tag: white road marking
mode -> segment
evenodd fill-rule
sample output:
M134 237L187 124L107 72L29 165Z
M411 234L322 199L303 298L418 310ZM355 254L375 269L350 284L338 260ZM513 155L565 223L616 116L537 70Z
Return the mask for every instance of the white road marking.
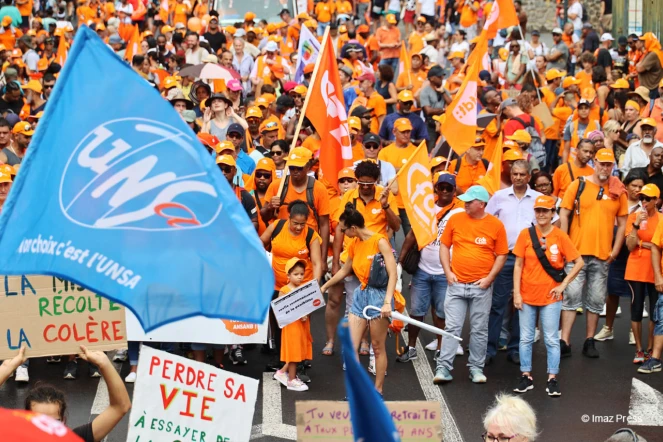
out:
M92 421L96 416L100 414L110 405L108 389L106 383L103 378L100 378L97 390L90 413L90 421ZM122 364L121 362L112 364L119 374ZM109 358L111 362L114 355L114 351L109 354ZM106 438L102 439L102 442L104 442L108 439ZM80 370L79 373L80 376Z
M633 425L652 426L663 426L663 394L637 378L633 378L630 398L628 423Z
M290 440L297 440L296 426L283 424L282 415L281 384L273 379L273 373L269 372L264 372L262 382L263 395L262 424L253 425L250 440L258 439L266 436L270 436Z

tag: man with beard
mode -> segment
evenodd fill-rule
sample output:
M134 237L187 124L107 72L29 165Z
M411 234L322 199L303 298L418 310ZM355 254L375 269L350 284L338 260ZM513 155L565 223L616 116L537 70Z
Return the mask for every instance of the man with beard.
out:
M19 115L23 106L23 93L20 84L16 81L9 81L5 88L5 93L0 98L0 112L3 116L9 112Z
M42 99L41 95L43 90L43 88L39 81L35 80L30 80L23 88L25 92L25 103L30 106L30 115L35 115L39 112L44 110L46 104L46 100Z
M42 79L42 85L43 99L48 100L53 90L56 80L55 76L50 73L46 73Z
M12 178L11 174L4 170L0 170L0 211L1 211L12 185Z
M12 165L20 164L25 154L34 131L29 122L20 121L15 124L12 130L12 137L13 141L8 144L0 152L0 162L14 166ZM7 121L3 119L0 123L0 134L5 131L6 130L2 123ZM6 137L0 135L0 141Z
M663 165L663 145L657 143L652 149L649 158L649 164L645 167L639 167L631 169L631 172L636 173L644 173L648 178L648 183L656 185L659 189L663 191L663 173L662 169ZM659 207L661 201L659 198Z
M260 141L260 126L263 120L263 114L260 108L256 106L253 106L248 108L245 116L248 126L245 133L245 140L243 148L256 162L260 158L254 158L253 155L254 150L258 150L258 154L262 156L268 152L268 146L264 146Z
M213 49L214 53L218 53L219 49L226 47L226 38L223 32L219 29L218 22L218 17L212 15L209 20L208 31L202 35L209 43L211 48Z
M157 38L157 50L158 58L161 64L166 65L166 60L170 57L176 55L168 49L167 44L167 39L164 34L160 34Z
M644 167L648 164L651 153L654 147L663 147L663 143L661 143L655 139L657 128L656 121L652 118L645 118L641 120L640 125L642 136L641 140L631 144L628 148L626 152L622 168L623 176L627 175L630 169L637 167Z
M418 113L413 113L412 108L414 104L414 96L411 90L405 89L398 93L398 111L387 115L384 119L381 126L379 134L385 143L394 140L394 135L393 131L394 123L397 119L406 118L412 123L412 131L411 136L414 144L418 145L423 141L428 141L428 135L426 126L424 122L421 118Z
M553 195L562 199L567 189L572 182L580 177L592 175L595 170L587 163L594 158L594 145L589 139L583 139L578 144L576 157L572 160L558 166L553 175Z

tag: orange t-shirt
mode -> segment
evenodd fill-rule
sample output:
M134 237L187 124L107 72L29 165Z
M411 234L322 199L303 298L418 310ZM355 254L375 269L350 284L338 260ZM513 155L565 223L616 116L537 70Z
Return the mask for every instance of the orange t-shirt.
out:
M521 280L520 293L525 304L537 306L544 306L557 302L550 295L550 291L559 285L544 269L534 250L528 229L523 229L517 239L513 252L517 257L524 258ZM553 225L553 230L545 238L546 247L545 254L552 267L559 270L564 267L565 262L572 262L580 256L567 234ZM543 235L537 226L536 232L541 244Z
M326 2L319 2L315 7L315 13L318 22L323 23L327 23L331 21L332 15L335 10L335 6L333 2L330 1Z
M410 54L417 54L424 48L425 44L423 38L425 34L413 31L408 39L409 50Z
M353 7L351 3L349 1L345 0L335 1L335 9L337 14L346 14L351 15L353 12Z
M313 189L313 203L320 217L330 214L329 198L327 190L323 184L316 180ZM279 208L278 219L288 219L288 214L287 207L290 202L297 200L301 200L307 203L306 188L301 192L297 192L292 183L288 182L288 191L285 197L284 202ZM272 182L266 192L265 196L265 200L271 200L272 197L276 196L280 186L280 179ZM317 232L320 231L312 210L310 210L307 225L311 227Z
M377 92L373 92L373 94L368 98L366 107L373 110L373 116L371 120L371 132L376 134L379 132L379 128L380 124L378 118L387 114L387 106L384 98Z
M469 5L463 5L460 17L459 24L464 27L469 27L477 23L478 19L478 14L479 2L475 1L472 6L473 7L478 9L475 12Z
M403 72L399 74L396 84L396 87L400 89L406 88L408 85L412 84L413 88L411 90L413 94L420 90L427 76L426 72L420 69L418 73L410 72Z
M440 241L448 247L453 247L453 253L451 261L451 269L461 283L471 283L486 277L490 272L495 261L497 255L506 255L509 251L506 231L501 221L492 215L488 214L482 219L474 219L464 212L459 212L449 218Z
M411 143L406 148L400 148L395 145L395 143L393 143L382 149L378 155L378 159L381 160L386 161L393 165L397 172L402 167L416 150L418 147ZM405 207L402 198L402 190L396 197L396 202L399 209L404 209Z
M651 250L639 246L629 253L624 279L630 281L634 281L650 283L654 283L654 275L651 258ZM661 221L663 214L656 213L655 216L648 218L647 222L646 229L640 228L637 232L639 242L651 242L659 224L663 224ZM628 238L633 229L633 224L639 214L639 210L628 215L625 234Z
M486 174L487 171L482 160L473 166L468 164L464 156L461 159L461 165L456 177L456 187L464 192L473 185L477 184L479 180ZM449 170L453 173L455 172L457 160L455 159L449 163Z
M28 16L28 17L32 15L33 7L33 0L28 0L28 1L22 4L16 4L17 9L18 9L21 16L24 17Z
M96 21L97 17L97 10L85 5L77 8L77 16L80 24L86 24L90 21Z
M361 283L363 289L366 287L370 274L370 270L373 258L379 252L379 248L378 244L380 239L388 240L383 234L376 233L364 241L356 238L351 243L347 250L349 258L353 259L352 268L356 276Z
M394 45L400 43L400 31L397 26L390 27L382 26L376 31L375 36L379 44L385 44ZM393 58L399 58L400 52L400 47L392 47L388 48L380 48L380 54L382 59Z
M365 222L365 227L370 230L386 236L388 226L386 216L379 201L379 197L384 188L376 185L374 199L365 204L359 195L359 189L350 190L340 199L340 208L344 209L347 203L354 203L355 209L363 215ZM395 196L390 193L388 197L388 204L393 205L395 201ZM340 210L335 221L338 222L343 210Z
M594 256L602 260L607 260L611 253L616 217L628 215L628 205L626 193L624 193L616 200L610 199L608 185L600 186L588 180L585 180L585 188L580 197L580 215L575 214L574 203L580 181L576 179L568 187L560 207L574 212L569 235L573 243L582 255ZM597 201L601 186L603 190L603 198Z
M581 82L578 86L581 91L585 89L586 88L593 88L592 77L592 73L588 73L583 70L580 70L582 71L577 72L575 76L576 79L581 81Z
M187 20L188 8L185 4L181 3L176 3L174 6L173 25L180 23L187 25Z
M352 146L352 150L353 162L354 163L365 159L365 155L363 150L363 146L361 143L357 142Z
M272 266L275 278L275 284L274 289L279 290L289 282L285 268L287 261L294 257L301 259L307 262L304 281L309 281L313 279L313 266L310 260L309 250L306 245L307 229L302 229L299 235L293 235L290 230L289 221L286 222L281 231L271 242L272 262ZM316 239L321 242L320 236L315 232L311 240L311 246Z
M553 195L554 195L562 199L568 187L572 182L570 173L569 172L569 166L565 163L557 167L553 175ZM580 168L575 165L575 161L570 161L571 170L575 179L581 176L588 176L594 174L594 169L588 165L583 166L585 167Z

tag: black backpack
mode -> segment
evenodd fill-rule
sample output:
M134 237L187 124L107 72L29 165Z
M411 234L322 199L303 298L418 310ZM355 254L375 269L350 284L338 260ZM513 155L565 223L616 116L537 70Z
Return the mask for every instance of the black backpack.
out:
M309 207L312 211L315 218L317 224L319 229L320 225L319 216L314 204L314 185L316 181L314 177L309 176L308 179L306 189L306 201ZM280 196L280 204L283 205L287 194L290 181L290 177L289 175L284 178L285 182Z
M279 235L283 228L287 220L282 219L277 221L277 223L271 235L271 240L273 240ZM311 227L307 226L306 246L309 251L309 257L310 255L310 244L312 240L313 236L315 232Z
M465 154L463 153L462 155L458 157L455 168L454 175L458 175L459 171L460 171L462 158ZM489 166L489 162L487 159L483 158L481 160L484 166L486 171L488 171Z

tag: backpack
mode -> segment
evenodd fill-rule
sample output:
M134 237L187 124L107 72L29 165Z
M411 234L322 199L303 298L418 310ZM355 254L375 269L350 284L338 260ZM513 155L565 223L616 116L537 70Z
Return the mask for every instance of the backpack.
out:
M546 152L545 147L538 132L534 126L534 121L532 116L531 118L531 122L527 123L518 117L514 117L513 119L521 123L526 131L528 132L532 139L529 149L532 154L536 159L540 166L546 165Z
M283 228L287 220L282 219L277 221L277 223L271 235L271 240L273 240L279 235ZM307 226L306 246L309 251L309 257L310 255L310 244L312 240L313 236L315 232L311 227Z
M314 190L315 178L310 176L308 178L306 189L306 201L309 207L312 211L317 224L319 229L320 225L319 216L314 204ZM280 204L283 205L287 194L290 180L290 176L289 175L284 178L285 182L280 196Z
M535 226L528 227L528 229L533 248L538 259L545 272L556 282L559 283L563 282L567 275L564 268L558 270L552 267L542 247L537 235Z
M464 152L462 155L458 157L455 168L454 175L458 175L459 171L460 171L462 158L464 156ZM484 166L486 171L488 171L489 165L490 164L488 160L482 157L481 162L482 162Z
M569 218L568 227L570 233L571 224L574 215L580 216L580 198L586 186L585 177L578 177L579 183L574 200L574 207L570 214ZM569 165L569 171L570 169L570 163ZM580 223L580 217L579 219L579 225Z

